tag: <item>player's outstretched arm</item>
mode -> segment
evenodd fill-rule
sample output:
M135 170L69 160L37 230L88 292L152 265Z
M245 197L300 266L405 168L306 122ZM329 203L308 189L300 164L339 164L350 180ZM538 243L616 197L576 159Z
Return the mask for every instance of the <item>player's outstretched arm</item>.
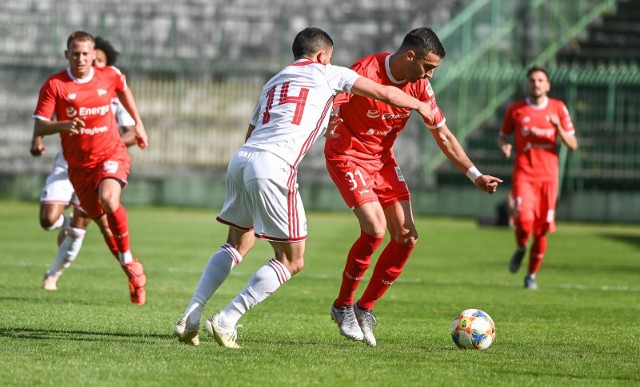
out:
M432 129L431 132L437 144L445 156L451 161L473 182L476 187L485 192L492 194L496 192L499 184L503 182L501 179L480 173L471 161L457 139L449 129L446 124L436 129Z
M416 111L428 122L433 122L433 114L429 105L407 94L395 87L382 85L373 81L365 77L359 77L354 83L351 90L352 93L382 101L391 105L403 108L408 108Z

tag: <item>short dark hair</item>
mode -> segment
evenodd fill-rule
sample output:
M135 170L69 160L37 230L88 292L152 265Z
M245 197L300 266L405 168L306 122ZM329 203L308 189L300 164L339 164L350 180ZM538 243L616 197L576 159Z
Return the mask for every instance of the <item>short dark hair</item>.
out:
M295 38L292 47L292 51L295 59L298 59L307 55L313 54L325 49L332 47L334 45L333 41L329 35L321 29L313 27L309 27L299 32Z
M536 65L534 65L527 70L526 77L529 78L532 73L536 72L540 72L544 73L547 78L548 81L549 79L548 71L544 67Z
M72 33L68 36L67 43L67 49L70 49L73 42L77 40L80 41L90 41L95 43L95 41L94 37L90 34L84 31L76 31Z
M444 47L435 33L430 27L420 27L411 31L405 36L399 50L407 51L405 50L413 50L420 55L426 56L430 52L436 55L442 59L446 54Z
M115 65L120 54L113 46L110 42L106 40L99 36L95 36L95 50L101 50L105 53L106 59L106 66L113 66Z

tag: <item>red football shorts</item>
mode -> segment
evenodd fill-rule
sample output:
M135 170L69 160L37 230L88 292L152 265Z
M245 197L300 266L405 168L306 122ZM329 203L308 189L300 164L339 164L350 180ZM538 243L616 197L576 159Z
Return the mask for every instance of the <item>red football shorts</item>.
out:
M369 160L363 160L351 157L337 157L326 158L327 169L345 202L352 210L366 203L378 201L383 208L393 203L405 200L410 200L410 193L401 171L394 157L392 157L385 163Z
M69 177L74 187L77 196L83 209L92 220L104 214L98 195L98 188L101 181L107 178L113 178L121 182L125 186L130 168L130 157L125 153L123 154L115 155L92 168L78 168L69 166Z
M536 229L542 229L549 232L554 232L556 228L555 223L555 212L556 206L558 185L556 181L535 181L530 179L514 176L512 187L512 194L515 202L514 217L516 224L520 222L533 222Z

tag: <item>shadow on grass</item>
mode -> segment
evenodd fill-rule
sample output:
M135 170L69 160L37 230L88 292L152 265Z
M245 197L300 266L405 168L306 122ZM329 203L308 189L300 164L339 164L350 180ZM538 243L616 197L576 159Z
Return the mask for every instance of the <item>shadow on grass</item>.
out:
M616 241L631 245L640 250L640 235L633 235L621 233L603 233L599 236L606 238Z
M25 328L15 327L13 328L0 328L0 337L5 337L19 339L52 340L65 340L88 341L119 341L126 340L127 342L135 341L143 342L150 338L155 339L170 338L169 334L141 334L106 332L100 332L76 330L43 329Z

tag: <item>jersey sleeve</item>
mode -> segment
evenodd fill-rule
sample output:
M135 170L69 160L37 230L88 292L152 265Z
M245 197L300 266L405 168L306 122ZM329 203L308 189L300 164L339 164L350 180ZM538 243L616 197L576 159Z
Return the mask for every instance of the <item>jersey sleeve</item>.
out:
M118 92L122 92L126 90L127 88L126 77L127 76L123 73L117 68L113 66L110 66L114 73L113 77L116 86L115 89Z
M513 133L515 128L515 123L513 117L513 115L514 105L510 106L505 114L502 125L500 129L500 134L506 136L507 136Z
M571 118L567 108L565 104L561 101L560 102L560 107L558 116L559 116L561 124L564 129L568 134L575 135L575 129Z
M339 66L333 66L329 64L326 65L327 75L327 80L330 86L334 91L339 92L345 92L350 93L353 85L358 78L360 78L360 75L351 69L345 67Z
M427 83L419 98L420 100L429 104L433 112L434 116L433 122L427 122L425 119L424 121L426 125L429 129L437 129L441 127L446 123L446 119L443 112L439 107L436 102L435 93L434 93L430 83Z
M56 99L54 88L51 80L48 80L42 87L40 91L37 105L32 117L35 119L50 121L55 113Z

